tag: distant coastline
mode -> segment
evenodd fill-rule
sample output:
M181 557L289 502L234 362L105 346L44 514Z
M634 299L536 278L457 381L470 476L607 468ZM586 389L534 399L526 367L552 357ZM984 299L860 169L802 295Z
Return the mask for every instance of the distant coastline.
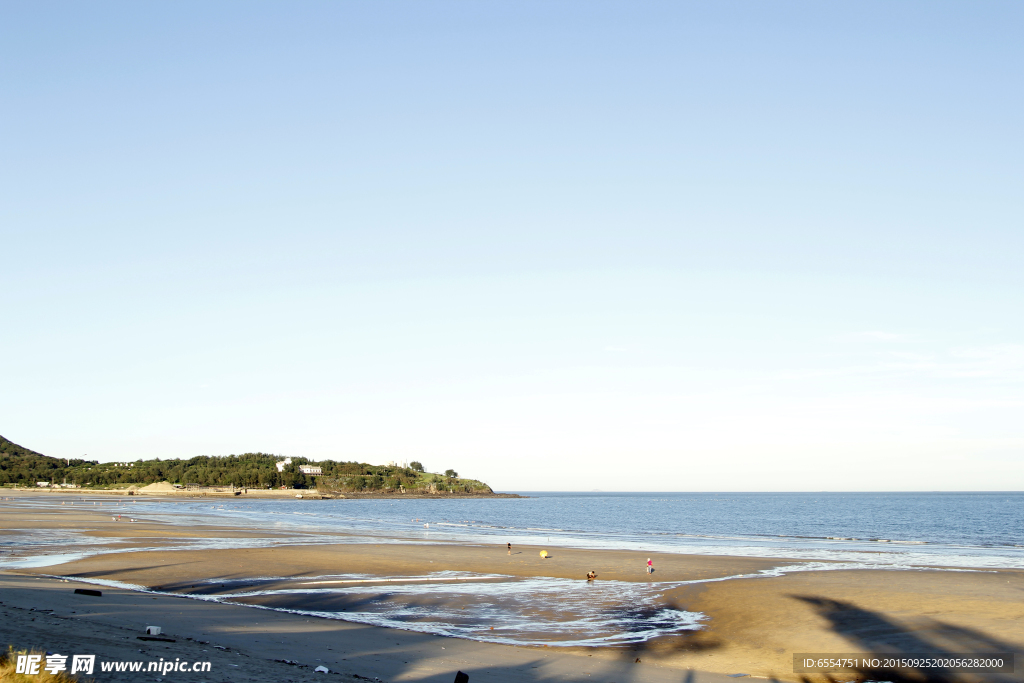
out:
M428 497L520 497L513 494L496 494L485 482L460 476L453 468L442 473L430 472L418 461L377 465L354 461L312 460L302 457L289 457L264 453L245 453L237 455L124 461L101 463L95 460L53 458L28 449L0 436L0 486L34 490L86 491L96 493L117 489L123 495L241 495L267 497L325 498L374 497L399 498L415 496Z
M225 487L214 487L196 490L144 490L148 487L108 488L51 488L2 486L0 493L13 493L46 496L68 495L87 496L128 496L195 499L208 497L237 499L286 500L345 500L400 499L417 500L444 499L522 499L531 497L513 493L480 492L474 493L447 492L431 493L369 492L322 493L314 489L232 489Z

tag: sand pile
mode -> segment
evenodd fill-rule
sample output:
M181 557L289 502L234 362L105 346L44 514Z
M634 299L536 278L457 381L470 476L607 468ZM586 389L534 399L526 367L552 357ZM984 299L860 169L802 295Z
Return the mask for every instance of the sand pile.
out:
M166 481L162 481L145 486L137 489L137 493L142 494L149 494L174 492L178 490L173 485Z

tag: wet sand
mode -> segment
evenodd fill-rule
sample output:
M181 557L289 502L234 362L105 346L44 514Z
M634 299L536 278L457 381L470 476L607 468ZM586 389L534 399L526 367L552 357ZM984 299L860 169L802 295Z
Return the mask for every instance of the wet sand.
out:
M744 578L674 587L665 592L666 606L703 613L708 617L702 629L627 646L575 648L498 645L164 595L153 596L105 587L103 597L90 602L72 594L73 584L31 576L43 574L125 582L185 594L210 592L209 579L223 580L222 592L232 591L231 581L273 576L293 581L324 575L414 576L444 571L582 580L588 569L598 572L599 580L662 584L729 577L792 564L774 559L652 554L656 571L652 578L642 570L648 553L549 548L550 558L541 559L538 547L516 547L510 557L503 546L346 543L318 537L316 545L190 550L152 550L98 555L55 566L0 575L4 613L20 602L76 611L58 626L29 622L37 631L23 631L11 625L22 612L6 614L1 629L10 644L23 648L51 637L99 637L90 624L135 634L154 619L169 632L242 650L252 680L294 680L304 670L268 660L289 659L387 681L451 681L456 670L472 671L471 680L683 681L694 670L702 681L740 673L795 681L793 653L915 652L962 653L1024 651L1024 570L982 572L861 570L807 571L766 578ZM183 528L165 524L111 522L108 514L77 505L39 511L0 508L0 534L5 529L48 528L89 535L104 547L151 547L161 539L201 538L274 539L274 534L229 527ZM1016 675L956 676L960 680L1022 680ZM133 638L110 630L108 644L122 647ZM906 680L936 679L912 670ZM880 679L880 672L863 671L863 676ZM289 675L274 672L285 666Z
M732 679L720 674L681 671L645 657L639 664L631 657L605 651L578 653L546 648L511 647L242 607L104 588L102 597L78 596L72 590L88 584L65 583L50 579L0 574L0 637L18 648L34 648L51 652L93 654L104 660L151 661L160 658L211 662L211 674L170 673L155 680L182 681L253 681L260 683L295 681L366 681L452 683L458 670L469 674L471 683L546 681L601 681L605 683L671 683L687 678L690 683L726 683ZM160 625L174 643L138 641L146 625ZM99 674L93 677L98 681L144 681L142 674ZM315 666L326 666L332 673L327 676L314 672ZM291 660L299 664L289 665L275 660Z

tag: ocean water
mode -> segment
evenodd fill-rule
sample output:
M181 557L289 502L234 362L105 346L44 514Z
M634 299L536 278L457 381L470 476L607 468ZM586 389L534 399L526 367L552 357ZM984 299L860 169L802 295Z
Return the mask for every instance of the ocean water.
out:
M544 493L517 499L468 499L286 500L126 498L116 510L107 497L103 508L150 520L183 524L255 527L278 533L273 542L339 542L323 533L352 534L346 541L504 543L700 554L732 555L863 563L870 566L933 566L989 568L1024 567L1024 492L939 493ZM61 499L49 496L18 499L18 506L58 506ZM32 533L25 538L11 537L0 541L0 546L30 541Z
M1 501L0 505L23 508L27 516L69 503L131 519L197 527L211 526L263 531L265 537L209 537L154 540L153 549L169 550L323 543L455 543L532 545L779 558L779 566L751 574L685 582L620 582L442 572L418 576L255 577L242 581L211 581L211 589L181 596L496 643L557 646L623 646L702 629L708 616L676 608L666 596L681 585L731 579L758 580L793 572L877 568L911 571L965 571L1024 567L1024 493L1006 493L729 493L703 494L533 493L522 499L292 500L109 498L76 494L37 496ZM45 530L12 529L0 537L0 568L45 567L101 552L132 552L150 548L86 536L73 529ZM156 593L146 587L89 578L97 584Z

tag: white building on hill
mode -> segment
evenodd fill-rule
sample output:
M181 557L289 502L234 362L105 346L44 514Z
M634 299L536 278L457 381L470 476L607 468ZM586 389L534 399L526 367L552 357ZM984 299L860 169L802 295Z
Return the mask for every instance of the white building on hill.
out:
M308 465L299 465L298 468L302 474L313 476L318 476L322 475L322 468L318 466ZM292 458L290 457L276 463L277 471L279 472L283 472L284 468L292 463Z

